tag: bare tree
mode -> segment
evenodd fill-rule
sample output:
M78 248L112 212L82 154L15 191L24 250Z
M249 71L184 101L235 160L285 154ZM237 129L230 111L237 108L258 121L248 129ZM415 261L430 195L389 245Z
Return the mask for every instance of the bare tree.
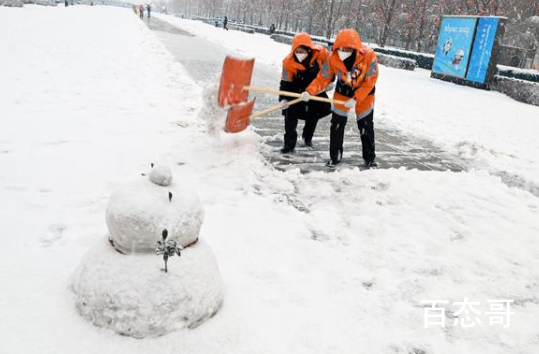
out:
M445 15L498 15L507 17L506 38L514 45L525 47L528 40L520 40L521 34L529 29L539 38L539 29L525 23L534 15L539 16L539 0L169 0L167 7L173 11L187 16L196 15L211 17L228 15L231 20L243 20L248 23L269 26L274 23L279 29L286 29L296 31L306 31L311 34L331 38L339 29L352 27L357 29L362 37L377 42L382 46L390 44L397 45L416 50L431 50L439 29L441 17Z
M330 39L333 33L334 28L336 20L340 14L344 0L329 0L330 4L328 16L326 22L327 26L326 27L326 32L325 34L327 39ZM337 2L338 2L338 4L336 8L335 5Z
M380 15L382 19L383 27L382 34L380 40L380 46L384 47L388 38L390 35L390 30L392 21L398 5L400 6L401 0L378 0L378 10Z

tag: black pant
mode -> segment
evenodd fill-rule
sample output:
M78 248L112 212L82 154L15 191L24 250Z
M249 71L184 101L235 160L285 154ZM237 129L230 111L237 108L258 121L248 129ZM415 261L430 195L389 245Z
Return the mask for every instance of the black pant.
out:
M347 117L333 113L332 116L330 132L330 157L333 162L341 162L343 151L344 134L347 121ZM375 139L373 118L374 110L371 113L357 122L358 127L362 144L362 156L366 163L374 160L376 156L375 153Z
M297 114L293 113L289 113L288 109L284 111L285 113L285 126L284 143L284 147L292 149L296 147L297 137L298 135L296 130L298 123L298 118ZM306 142L310 142L312 139L319 119L314 118L306 117L302 137Z

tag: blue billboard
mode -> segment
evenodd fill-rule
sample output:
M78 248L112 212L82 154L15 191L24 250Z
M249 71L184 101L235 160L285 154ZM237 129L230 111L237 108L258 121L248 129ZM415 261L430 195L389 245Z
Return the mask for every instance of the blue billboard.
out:
M432 71L439 74L461 78L465 78L467 69L476 26L477 18L455 17L444 17L442 23Z
M497 30L499 22L499 18L493 17L481 17L477 25L476 34L469 65L468 72L466 78L468 80L480 83L485 83L493 48L495 42Z

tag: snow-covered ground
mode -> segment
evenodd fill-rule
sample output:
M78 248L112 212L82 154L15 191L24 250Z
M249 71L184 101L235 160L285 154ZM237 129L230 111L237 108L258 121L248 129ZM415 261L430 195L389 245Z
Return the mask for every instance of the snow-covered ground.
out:
M377 118L408 133L427 136L466 158L478 169L462 173L434 172L400 169L301 174L298 170L281 172L269 167L260 154L260 137L251 131L234 135L205 133L207 121L199 117L203 92L130 9L79 6L52 8L28 6L21 9L0 8L0 172L0 354L61 353L315 353L536 354L539 350L539 198L525 189L510 187L492 172L507 171L530 183L538 183L539 145L534 135L538 130L539 108L523 105L496 93L479 91L429 79L425 71L410 72L382 68L378 90ZM94 327L77 314L70 288L72 274L87 250L106 233L105 208L114 186L147 170L153 161L169 162L177 182L198 192L206 210L201 236L214 249L222 276L225 296L223 306L214 318L195 329L175 332L162 337L137 340ZM162 16L181 27L274 65L277 71L287 47L262 36L216 29L200 23ZM470 329L453 325L453 314L465 298L479 303L481 323ZM489 324L486 313L490 299L513 299L510 327ZM447 300L447 327L425 326L423 300ZM168 266L175 272L173 259Z

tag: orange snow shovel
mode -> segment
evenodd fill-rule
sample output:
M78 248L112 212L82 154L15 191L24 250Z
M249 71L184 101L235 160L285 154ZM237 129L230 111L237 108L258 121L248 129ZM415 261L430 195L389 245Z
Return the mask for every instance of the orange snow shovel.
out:
M219 107L227 107L231 105L242 103L247 101L248 97L248 92L242 90L243 87L250 84L254 65L254 59L240 59L227 56L224 61L220 83L218 98Z
M267 93L293 97L297 99L287 102L288 106L301 102L301 94L297 93L260 87L249 86L251 80L254 63L254 59L238 59L227 56L224 62L219 91L218 102L220 106L229 109L225 127L225 132L235 133L243 131L249 125L250 119L258 117L275 111L284 108L286 104L281 104L273 106L252 115L255 100L247 102L249 91L254 92ZM336 104L343 104L346 102L315 96L310 96L311 100L326 102Z

